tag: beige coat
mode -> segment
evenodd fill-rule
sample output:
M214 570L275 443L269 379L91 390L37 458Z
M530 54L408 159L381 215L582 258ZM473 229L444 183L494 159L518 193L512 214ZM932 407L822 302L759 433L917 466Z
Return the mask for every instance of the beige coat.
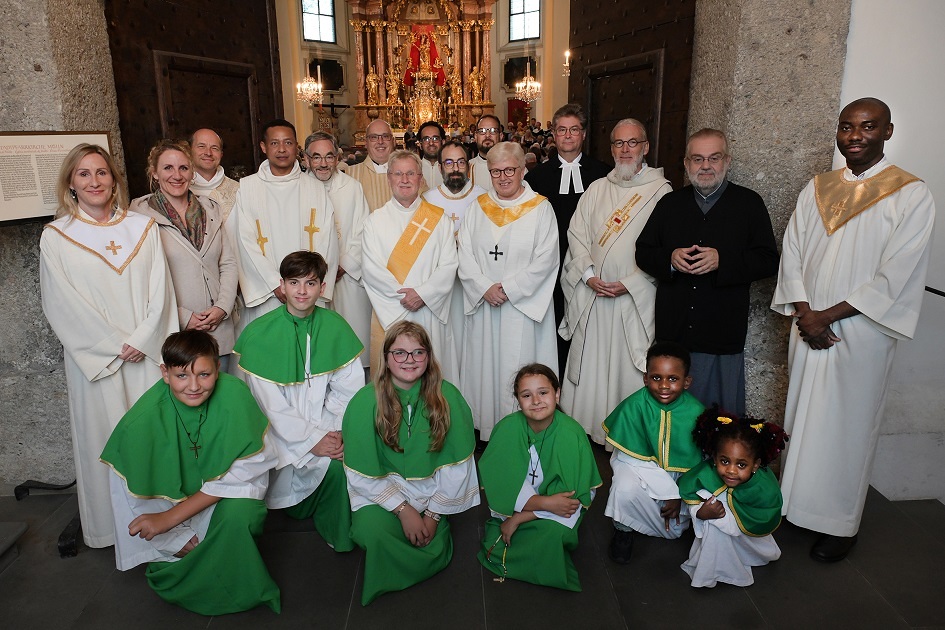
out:
M235 341L234 325L231 317L237 292L238 272L236 258L229 239L225 238L224 225L220 205L208 197L198 196L198 200L204 208L207 219L207 230L201 251L197 251L186 237L165 217L148 206L150 194L133 201L129 209L154 219L158 225L164 251L169 267L177 301L180 329L185 329L193 313L205 311L212 306L217 306L226 312L227 316L213 333L220 347L221 355L231 354Z

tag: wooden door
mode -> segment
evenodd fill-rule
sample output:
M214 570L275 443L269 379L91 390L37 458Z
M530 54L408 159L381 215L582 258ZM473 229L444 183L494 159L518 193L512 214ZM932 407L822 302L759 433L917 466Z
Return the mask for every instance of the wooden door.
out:
M185 3L169 0L106 0L105 7L118 102L121 133L132 198L149 192L145 173L148 150L161 137L186 138L196 129L210 126L224 139L223 165L228 174L244 175L255 172L262 158L258 149L258 129L269 120L283 115L274 0L248 2L244 0L191 0Z
M665 0L661 2L646 0L588 0L571 3L571 32L572 68L569 83L569 100L583 104L590 116L587 149L592 156L613 164L608 135L616 122L627 117L637 118L646 126L650 142L648 165L662 167L675 188L684 185L683 159L687 135L692 48L696 0ZM609 19L601 21L600 15L607 15Z

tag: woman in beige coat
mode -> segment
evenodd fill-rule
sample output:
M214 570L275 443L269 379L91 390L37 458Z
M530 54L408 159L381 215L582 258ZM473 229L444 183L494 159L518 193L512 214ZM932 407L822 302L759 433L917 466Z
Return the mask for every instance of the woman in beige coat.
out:
M131 210L154 219L158 225L177 300L180 330L190 329L205 330L215 337L220 347L221 369L226 370L235 340L234 324L230 318L236 297L238 276L236 257L229 239L225 238L221 208L214 200L192 194L189 189L194 174L190 148L187 142L164 139L158 142L149 152L147 172L154 193L132 201Z

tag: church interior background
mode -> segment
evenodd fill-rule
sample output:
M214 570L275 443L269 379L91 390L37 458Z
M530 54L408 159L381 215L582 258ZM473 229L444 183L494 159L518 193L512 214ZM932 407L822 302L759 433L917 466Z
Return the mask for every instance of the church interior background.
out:
M765 197L777 235L782 234L799 191L813 174L829 170L847 56L847 35L872 24L885 25L885 13L870 0L794 0L773 4L758 0L304 0L147 0L48 0L44 3L10 3L0 36L0 128L8 130L106 130L133 197L147 193L145 162L149 147L160 137L186 137L193 129L210 125L225 138L224 167L231 173L252 173L260 164L259 127L271 118L284 117L296 124L301 139L314 129L331 128L347 146L364 144L360 135L371 118L389 119L400 130L430 117L467 126L483 113L494 112L504 124L533 116L544 125L562 103L581 102L590 118L585 151L610 162L608 135L616 120L632 115L646 124L651 144L648 163L664 168L675 188L684 184L682 162L687 132L707 125L723 129L734 139L733 180L747 183ZM45 323L38 300L38 242L42 222L0 226L0 271L6 299L0 327L0 412L0 482L19 482L28 475L63 482L73 478L61 347ZM940 460L944 435L937 419L942 389L914 379L909 365L909 387L893 392L898 418L888 430L884 491L902 498L941 496L941 474L920 463ZM751 332L747 352L749 407L763 417L782 418L786 371L785 322L768 310L772 286L763 283L753 292ZM913 344L926 349L914 363L939 380L942 336L937 333ZM911 41L937 46L935 37L891 39L888 34L863 46L895 60ZM909 99L910 89L892 89L901 70L882 75L883 87L897 113L935 99ZM909 0L910 29L941 23L942 5ZM296 98L305 77L320 78L324 89L320 106ZM532 103L517 99L515 84L529 73L542 90ZM934 142L926 132L906 142L907 125L897 122L894 150ZM928 329L940 332L945 308L927 299ZM928 446L927 456L903 458L899 455L916 442ZM934 159L911 167L934 183ZM898 466L906 459L916 472L903 483ZM923 53L911 61L929 65L942 56ZM875 72L862 72L869 85L878 85Z

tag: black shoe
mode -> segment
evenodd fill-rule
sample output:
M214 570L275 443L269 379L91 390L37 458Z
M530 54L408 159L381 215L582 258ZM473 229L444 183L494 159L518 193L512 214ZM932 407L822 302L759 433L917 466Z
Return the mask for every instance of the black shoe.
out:
M813 559L823 562L830 563L840 561L844 559L855 545L857 541L857 536L847 537L843 537L824 534L816 541L811 550L810 554Z
M633 531L622 531L615 528L614 535L610 543L609 550L609 555L612 560L619 564L628 564L631 559L633 543Z

